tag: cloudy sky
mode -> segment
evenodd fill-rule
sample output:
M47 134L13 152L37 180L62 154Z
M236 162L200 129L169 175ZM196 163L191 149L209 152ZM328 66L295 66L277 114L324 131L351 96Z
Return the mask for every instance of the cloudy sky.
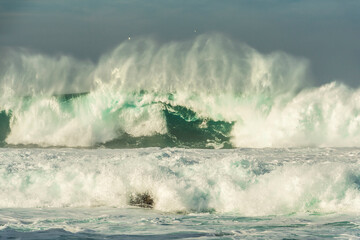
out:
M94 62L103 54L129 38L140 38L144 36L150 36L161 42L176 41L194 38L197 34L213 32L221 32L236 41L244 42L263 53L281 50L293 55L307 58L310 62L312 71L318 85L335 80L340 81L354 87L360 86L360 1L356 0L229 0L78 0L0 0L0 48L13 47L26 47L42 53L51 54L68 54L80 59L89 59Z

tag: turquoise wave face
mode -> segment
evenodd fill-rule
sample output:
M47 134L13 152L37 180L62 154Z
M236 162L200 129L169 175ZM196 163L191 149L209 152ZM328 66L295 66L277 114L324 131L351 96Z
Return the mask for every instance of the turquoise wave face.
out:
M4 111L1 111L0 114L0 146L3 146L5 144L5 140L10 131L10 124L9 126L10 120L10 114L8 114Z
M196 148L231 148L233 147L230 141L230 134L233 124L234 123L223 121L216 121L197 117L195 112L182 106L173 106L166 104L164 104L163 114L166 122L167 133L163 134L157 134L150 136L144 136L134 137L126 133L123 134L115 139L102 144L98 144L98 146L105 146L110 148L135 147L173 147Z
M2 111L0 117L0 139L3 145L57 146L94 147L122 148L153 147L215 148L229 148L233 147L230 142L230 133L234 123L230 121L216 120L203 116L184 106L174 105L174 94L158 94L141 91L124 94L116 94L108 96L88 93L59 95L50 97L28 97L20 99L15 109L7 112Z

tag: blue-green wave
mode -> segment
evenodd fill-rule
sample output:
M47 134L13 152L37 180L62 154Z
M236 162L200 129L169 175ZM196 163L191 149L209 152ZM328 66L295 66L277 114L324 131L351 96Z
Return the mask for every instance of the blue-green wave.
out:
M233 124L232 122L210 120L197 117L195 112L182 106L172 106L165 103L163 112L166 119L166 124L168 132L165 134L157 134L150 136L146 136L134 137L125 133L115 139L102 144L98 144L98 146L105 146L111 148L148 147L173 147L196 148L213 148L217 146L224 148L231 148L233 147L230 141L230 134ZM207 127L202 127L201 125L206 121Z
M23 49L10 49L3 53L0 63L0 145L13 146L22 145L48 147L56 146L75 147L146 147L150 146L202 148L285 147L323 146L328 147L360 147L360 107L359 103L360 89L351 88L336 82L330 82L321 86L313 86L307 60L279 52L263 54L245 44L234 41L220 34L204 34L192 40L166 43L161 44L154 40L147 38L124 42L110 52L103 54L96 63L65 56L49 56L42 54L35 54Z
M102 108L101 113L101 120L104 127L108 126L112 127L117 121L121 122L119 115L124 111L130 109L135 112L142 111L153 106L159 106L160 111L158 114L164 119L159 119L165 122L166 131L160 130L149 135L144 128L145 134L133 135L120 127L113 129L114 133L110 138L103 140L93 141L85 145L68 144L65 139L57 144L47 144L43 141L38 141L34 137L33 142L21 140L17 142L7 141L7 137L11 132L11 125L16 126L20 124L16 114L11 114L12 111L2 111L0 114L0 136L1 146L57 146L103 147L114 148L167 147L202 148L231 148L233 147L230 141L230 133L234 123L230 121L222 121L200 116L194 111L184 106L178 105L173 105L166 102L155 100L148 103L139 105L133 101L124 102L120 107L111 106ZM15 112L19 115L29 115L31 118L31 110L34 106L38 106L40 101L51 101L59 106L59 117L69 115L72 117L63 120L60 125L65 125L79 117L80 113L76 112L80 106L83 110L81 111L91 111L89 101L94 101L90 93L77 93L75 94L66 94L40 98L40 100L32 97L26 97L22 98ZM135 92L129 94L141 101L147 93L146 91ZM52 113L52 105L47 105L36 111ZM40 117L34 120L41 122L50 120ZM94 114L89 114L88 119L90 123L94 119ZM171 100L174 96L167 93L165 99ZM116 98L112 100L112 104L117 103L118 101ZM58 125L54 123L54 133L57 129ZM142 125L141 121L146 121L149 119L142 119L138 124ZM50 126L53 122L46 122ZM36 126L36 122L31 124ZM76 128L73 134L76 134ZM137 127L135 123L133 127ZM26 130L23 134L27 134Z
M10 118L11 114L7 114L5 111L1 111L0 114L0 146L4 146L5 144L5 140L10 131L10 127L9 122L10 124Z

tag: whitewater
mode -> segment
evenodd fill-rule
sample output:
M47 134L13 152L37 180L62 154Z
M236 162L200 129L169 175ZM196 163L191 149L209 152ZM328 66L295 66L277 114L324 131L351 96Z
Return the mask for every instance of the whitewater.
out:
M95 239L167 239L178 238L200 239L317 238L334 237L347 239L360 237L360 91L335 81L319 86L314 85L309 61L280 51L264 54L243 43L233 41L222 34L203 34L191 40L164 43L148 38L126 41L103 55L95 62L64 55L47 55L21 48L0 49L0 236L7 238L42 239L86 238Z

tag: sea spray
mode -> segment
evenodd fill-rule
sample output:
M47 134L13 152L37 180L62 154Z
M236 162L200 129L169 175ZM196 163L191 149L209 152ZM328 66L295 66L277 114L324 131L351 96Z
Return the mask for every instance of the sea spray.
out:
M293 57L281 52L262 54L244 44L233 41L219 34L200 35L192 41L172 42L160 45L156 41L146 38L135 41L127 41L102 56L96 64L64 56L49 56L33 53L23 49L8 49L0 62L0 84L1 138L2 144L19 145L86 147L146 147L150 146L204 148L257 147L341 146L360 146L360 120L359 91L334 82L318 87L309 87L308 61Z
M151 90L157 92L185 92L229 94L229 93L246 96L256 94L280 95L286 93L293 93L307 85L308 79L307 67L308 63L305 59L295 58L281 52L276 52L266 55L261 54L245 44L233 41L219 34L201 35L192 41L176 42L160 45L149 39L145 39L123 43L109 53L102 56L94 73L94 81L110 84L113 88L125 90Z
M2 48L0 51L2 57L0 59L0 101L2 108L7 99L13 96L34 96L43 95L50 96L56 94L63 94L84 92L88 92L91 88L91 80L90 75L94 68L94 64L89 61L78 60L70 56L59 55L53 56L38 53L22 48Z

